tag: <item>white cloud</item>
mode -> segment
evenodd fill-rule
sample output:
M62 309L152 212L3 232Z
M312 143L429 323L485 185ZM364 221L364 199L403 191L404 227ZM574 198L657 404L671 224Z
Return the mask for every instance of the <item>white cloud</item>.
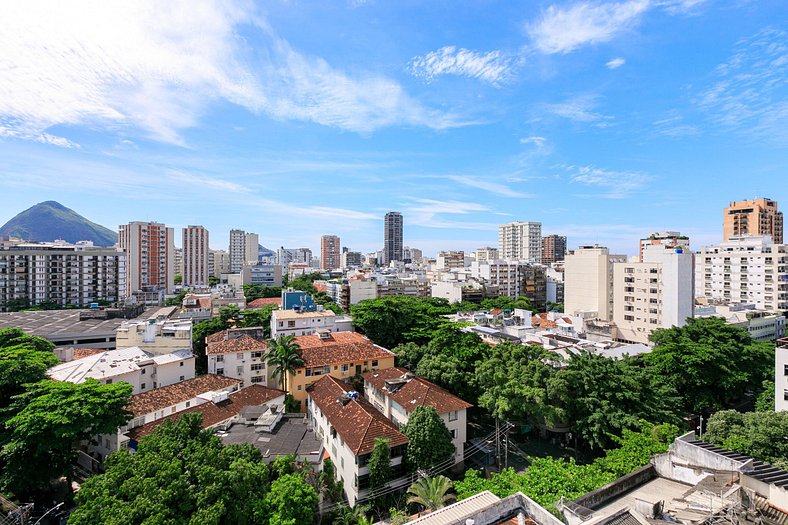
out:
M415 76L430 82L440 75L455 75L478 79L496 85L507 78L513 65L513 58L504 56L500 51L482 52L474 51L463 48L458 49L454 46L447 46L422 56L415 57L408 63L408 71Z
M477 177L465 176L448 176L447 178L453 181L468 187L479 189L501 196L517 198L530 198L534 196L532 195L515 190L504 184Z
M459 229L488 231L497 228L496 224L466 221L454 221L445 219L439 215L466 215L479 212L490 212L489 207L477 203L452 200L446 201L416 198L412 200L416 205L406 206L402 211L406 215L408 224L431 228L446 229Z
M170 178L177 182L204 189L223 191L238 193L243 193L250 192L250 189L236 183L214 177L204 176L191 174L175 170L169 170L168 174Z
M528 136L530 137L521 138L520 141L521 144L533 144L539 148L543 147L547 140L545 137L537 136Z
M570 182L603 190L605 193L598 195L593 195L597 197L601 196L607 198L623 198L646 185L653 177L639 172L621 171L615 171L589 166L569 166L565 168L570 172Z
M361 133L369 133L381 127L400 124L443 128L459 125L454 117L424 107L406 94L398 83L382 76L370 74L349 75L333 67L324 60L299 53L273 31L255 11L254 3L241 0L235 2L207 1L196 4L185 0L165 2L78 1L68 2L32 0L23 4L0 3L0 18L6 22L0 36L0 113L3 135L35 139L53 125L84 125L116 131L122 128L140 129L155 140L184 145L180 131L197 125L211 103L223 100L274 118L304 120ZM59 142L44 135L44 140Z
M788 143L788 103L786 99L786 89L788 74L788 32L776 29L766 29L751 37L738 42L730 59L715 69L717 80L696 99L699 107L707 113L709 119L719 126L761 139L781 143Z
M697 8L708 1L706 0L662 0L656 2L658 6L663 8L671 14L691 14L697 12Z
M553 5L546 9L537 22L527 27L527 32L535 48L545 54L568 53L584 45L602 43L612 40L616 35L632 28L638 23L641 16L650 6L649 0L631 0L618 3L602 3L580 2L565 8L559 8Z
M609 69L616 69L620 67L626 63L625 59L620 57L618 57L611 60L606 63L606 67Z
M683 118L681 115L673 114L666 118L657 120L653 122L654 127L657 132L668 137L679 138L692 136L696 136L700 134L700 129L696 126L685 123Z
M581 95L564 101L559 103L544 105L544 109L548 112L563 118L578 122L588 123L592 123L599 127L608 127L613 117L595 111L599 104L598 97L591 95Z

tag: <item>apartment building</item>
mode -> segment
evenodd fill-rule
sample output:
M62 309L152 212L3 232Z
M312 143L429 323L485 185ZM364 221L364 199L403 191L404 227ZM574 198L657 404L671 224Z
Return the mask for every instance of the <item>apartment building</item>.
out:
M374 407L401 429L408 421L410 415L417 406L428 406L434 408L443 421L452 437L452 442L455 448L455 462L461 462L464 458L464 444L467 439L467 411L472 405L453 395L447 391L403 368L395 367L373 371L363 374L364 384L364 394Z
M778 211L778 203L770 199L761 198L757 199L732 202L724 210L724 218L723 227L725 240L748 235L753 236L761 236L770 235L776 244L783 244L783 213Z
M331 332L338 332L339 328L336 323L336 315L333 311L327 310L316 310L312 311L294 310L283 310L273 310L271 320L271 337L276 338L287 335L300 336L312 334L319 330L323 330Z
M351 306L359 303L364 300L378 298L378 285L376 281L372 279L360 278L354 278L340 282L326 282L326 292L344 311L348 312Z
M403 248L403 215L398 212L392 211L385 214L384 221L384 247L382 261L379 257L379 263L384 266L389 264L394 261L403 261L404 257Z
M340 238L335 235L322 235L320 244L321 248L320 265L320 269L325 270L330 270L339 269L341 266L341 247Z
M303 264L305 268L311 267L313 257L310 249L306 248L288 248L280 247L277 253L277 263L284 268L288 268L292 263Z
M296 337L294 342L300 347L300 354L305 363L303 367L296 369L294 373L288 375L287 387L290 394L305 408L307 386L319 380L322 376L329 375L342 380L374 370L389 368L394 366L395 353L373 343L363 335L353 332L321 332L316 334Z
M542 264L549 265L559 262L564 261L567 248L567 237L553 234L542 238Z
M337 479L341 481L349 505L353 506L359 498L365 497L369 489L369 474L368 463L377 438L387 439L390 450L392 472L394 479L404 473L403 458L408 439L397 427L348 385L334 377L323 377L309 386L308 416L327 453L335 466Z
M148 352L156 354L163 354L182 349L192 350L192 319L170 319L162 317L152 317L146 318L142 317L136 319L124 320L116 331L116 348L133 347L138 347Z
M114 249L93 247L91 243L68 244L62 240L51 243L36 243L6 242L0 250L0 311L21 307L34 306L44 303L53 303L61 307L71 306L86 307L95 302L104 301L115 303L126 296L127 260L125 253Z
M253 328L240 330L230 329L214 334L206 340L206 349L208 373L233 378L241 382L241 386L256 384L274 387L278 386L278 381L272 378L271 371L266 362L268 347L261 328Z
M447 270L464 269L466 266L466 260L464 251L441 251L436 258L435 268L438 270Z
M190 349L183 349L168 353L156 353L145 351L138 347L131 347L104 351L57 365L47 370L47 375L54 380L80 384L90 377L105 384L127 382L133 386L132 394L136 394L191 379L195 377L195 359Z
M613 318L616 328L616 339L636 343L648 343L651 332L656 329L685 326L687 318L693 317L694 293L693 254L679 249L671 249L661 245L653 245L644 250L643 261L619 263L613 265Z
M729 325L737 327L748 332L751 337L757 341L774 341L786 336L786 317L781 313L758 310L754 304L740 304L738 305L717 305L695 306L694 317L722 317Z
M745 236L732 238L716 246L704 246L696 258L696 291L698 296L716 304L754 304L757 309L772 312L780 312L788 310L788 245L773 243L769 236Z
M208 278L211 274L209 270L209 231L202 226L190 226L183 228L182 235L183 257L182 284L185 286L199 286L204 287L208 286Z
M229 250L230 266L230 273L239 273L245 265L249 265L256 264L259 260L259 236L256 234L237 229L230 230Z
M378 297L411 296L417 296L426 297L430 295L430 285L429 281L420 279L415 277L402 277L376 276Z
M340 256L340 264L339 268L343 269L357 268L361 268L364 264L364 258L362 252L356 252L347 250L343 250L342 254Z
M405 262L418 263L422 261L423 257L423 253L421 249L404 246L403 251L403 257Z
M174 271L176 275L183 275L184 268L183 257L183 248L175 248L174 253L174 258L175 262L174 267Z
M532 263L542 263L542 235L541 237L542 225L540 222L514 222L506 224L499 225L499 255L502 259L509 260L517 260Z
M683 235L679 232L671 231L667 231L663 232L655 232L649 235L649 237L640 240L639 259L642 261L643 250L650 246L659 245L674 249L679 248L687 252L691 251L690 246L690 240L688 236Z
M595 317L604 321L613 321L613 265L617 263L626 262L626 256L620 255L611 255L607 247L593 246L581 246L566 257L564 267L564 311L568 314L584 313L591 317Z
M208 260L209 270L209 275L217 278L221 278L222 274L229 274L231 268L229 254L227 251L221 250L209 250Z
M258 263L244 266L241 271L242 279L241 277L242 284L249 284L270 287L281 287L283 283L282 267L278 265L270 264Z
M475 262L480 263L499 259L499 253L497 248L491 247L484 247L478 249L474 252L475 256Z
M129 296L138 291L149 292L163 292L169 294L174 293L175 258L174 235L174 229L167 227L163 224L154 222L140 222L136 221L119 227L119 236L118 247L126 252L126 291L124 296Z
M775 410L779 412L788 410L788 338L778 340L775 356Z

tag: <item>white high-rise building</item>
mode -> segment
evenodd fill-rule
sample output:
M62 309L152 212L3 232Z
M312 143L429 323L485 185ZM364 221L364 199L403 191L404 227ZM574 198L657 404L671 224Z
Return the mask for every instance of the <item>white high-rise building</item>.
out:
M254 233L248 233L242 230L234 229L230 231L229 253L230 261L230 273L240 273L244 266L256 264L259 258L259 236Z
M521 294L520 277L519 267L521 263L517 261L497 260L488 260L483 262L474 261L471 265L471 276L493 286L497 286L499 291L499 295L515 298Z
M502 259L513 260L518 260L531 263L542 263L542 226L540 222L514 222L506 224L499 225L499 255Z
M229 252L222 250L209 250L209 274L215 277L220 278L222 274L226 274L230 273L230 263Z
M182 230L183 238L183 266L182 283L186 286L208 286L209 268L209 231L202 226L194 226L190 225Z
M626 257L622 255L610 255L608 248L597 246L582 246L566 256L564 264L564 311L568 314L586 313L588 317L593 317L610 322L613 318L613 263L626 262Z
M651 332L656 329L685 326L687 318L693 317L694 293L693 253L677 248L670 248L660 244L647 246L643 251L642 261L618 263L613 265L613 293L613 318L616 328L616 339L639 343L648 343Z
M244 265L256 265L259 261L259 236L255 233L245 233L245 254Z
M696 258L697 297L704 297L711 302L721 304L754 304L757 309L773 312L788 311L788 244L773 244L771 236L743 236L733 237L717 246L704 246Z
M174 292L175 258L174 235L174 228L167 228L164 224L153 222L133 222L119 227L119 237L118 246L127 253L127 260L126 297L137 291L163 291L169 294Z

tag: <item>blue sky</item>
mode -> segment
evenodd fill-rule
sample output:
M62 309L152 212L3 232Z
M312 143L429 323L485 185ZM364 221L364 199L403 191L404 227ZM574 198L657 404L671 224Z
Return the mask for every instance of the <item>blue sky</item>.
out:
M259 233L263 245L317 248L320 234L338 234L349 248L368 252L382 246L382 215L392 209L405 215L405 243L432 254L441 249L471 249L497 243L497 224L517 220L542 221L544 232L568 235L570 247L597 242L625 254L637 252L637 239L655 230L678 230L691 236L695 247L721 240L722 208L731 200L768 196L788 206L788 7L782 1L626 0L613 2L469 1L397 1L370 0L233 2L4 2L0 9L0 196L0 223L37 202L53 199L110 228L131 220L156 220L175 227L200 223L210 229L212 248L226 247L230 227Z

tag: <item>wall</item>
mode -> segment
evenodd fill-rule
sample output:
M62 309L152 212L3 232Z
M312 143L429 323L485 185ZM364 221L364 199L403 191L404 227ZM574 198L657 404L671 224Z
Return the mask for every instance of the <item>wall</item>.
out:
M647 465L628 474L600 488L590 492L573 501L576 504L591 509L597 508L628 491L633 489L657 477L657 473L653 465Z

